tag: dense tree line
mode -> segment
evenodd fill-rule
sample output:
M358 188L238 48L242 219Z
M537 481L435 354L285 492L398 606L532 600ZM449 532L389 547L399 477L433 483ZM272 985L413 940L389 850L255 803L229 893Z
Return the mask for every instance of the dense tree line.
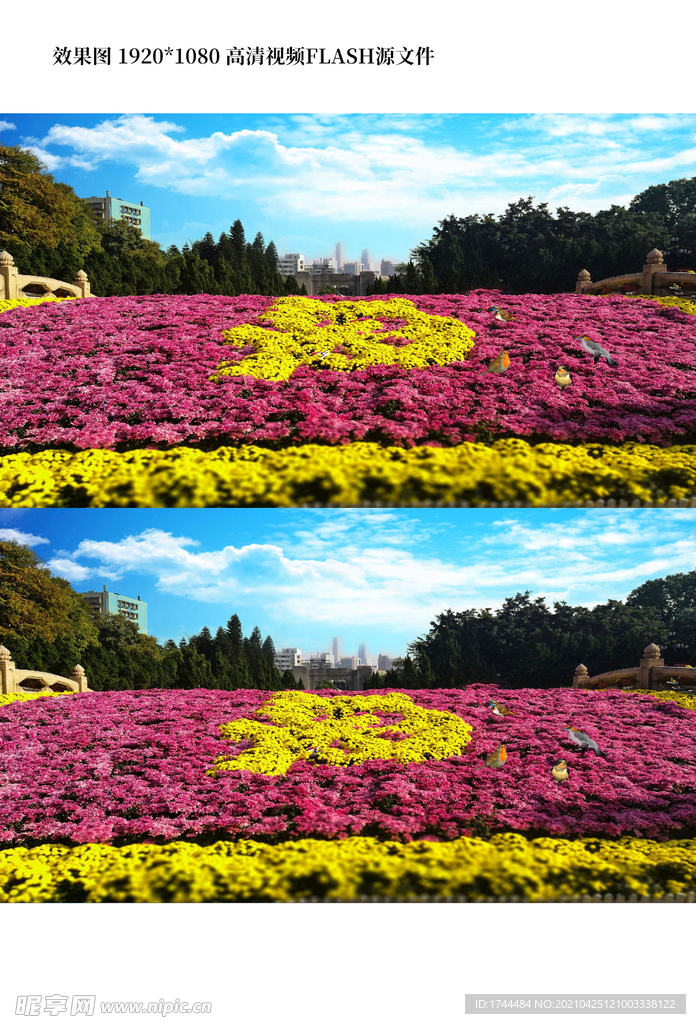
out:
M435 227L431 238L415 248L404 271L393 278L375 283L371 293L456 293L478 288L500 288L508 293L572 291L579 269L588 268L594 280L639 270L649 249L660 247L670 269L696 269L696 181L695 177L652 186L637 195L627 207L616 205L592 215L560 206L553 215L546 203L535 204L532 196L510 204L503 215L448 216ZM72 281L77 270L85 268L95 295L153 294L298 294L296 278L284 279L277 271L277 251L273 242L266 244L260 232L248 243L239 219L216 240L209 234L178 249L175 245L164 251L157 242L144 240L137 229L123 222L99 223L70 186L56 181L36 156L17 146L0 146L0 246L10 250L22 272Z
M631 592L625 602L610 600L591 609L556 601L551 609L541 597L531 600L529 591L507 598L497 611L474 609L454 613L450 608L435 618L428 633L411 644L403 664L380 678L379 686L458 688L474 682L492 682L507 686L550 687L570 685L576 665L584 663L591 675L636 665L648 643L657 642L669 663L696 664L696 571L648 581Z
M8 249L22 273L51 277L71 282L79 269L86 270L94 295L167 294L251 294L278 295L299 293L296 278L283 279L277 268L278 254L274 242L266 244L260 231L249 243L239 219L216 241L210 233L180 249L174 245L164 251L156 241L144 239L138 229L122 221L106 222L96 220L84 201L67 185L56 181L36 156L20 147L0 146L0 248Z
M575 667L582 661L592 675L637 664L647 643L658 643L668 663L696 663L696 571L644 582L623 601L610 600L591 609L556 601L551 609L541 597L531 600L529 591L507 598L497 611L474 609L457 612L448 609L431 621L429 633L410 644L407 657L387 674L373 677L373 686L458 688L474 682L496 682L505 686L553 687L570 685ZM270 635L264 641L257 626L245 637L237 614L213 635L207 626L189 639L161 644L121 616L95 614L66 580L53 576L32 550L13 541L0 541L0 643L9 648L17 666L69 675L77 662L84 666L92 689L207 688L230 690L240 688L277 689L300 688L289 670L281 675L274 665L274 647Z
M206 626L198 634L176 643L171 639L161 646L154 637L140 633L134 623L118 615L101 615L93 611L67 581L53 575L32 549L12 541L0 541L0 643L9 649L16 666L69 676L77 663L84 667L91 690L170 688L205 688L229 690L241 688L272 690L300 688L290 670L281 674L274 666L274 643L269 635L264 641L257 626L245 638L238 615L232 615L224 628L220 626L214 637Z
M664 253L669 270L696 269L696 177L653 186L636 196L627 208L617 205L595 214L573 212L567 207L558 208L554 217L546 203L535 204L532 196L510 204L503 215L448 216L438 224L431 239L414 248L405 271L388 281L377 281L371 293L460 293L479 288L495 288L510 293L548 293L573 291L579 270L588 268L594 281L611 276L641 270L648 252L656 246Z

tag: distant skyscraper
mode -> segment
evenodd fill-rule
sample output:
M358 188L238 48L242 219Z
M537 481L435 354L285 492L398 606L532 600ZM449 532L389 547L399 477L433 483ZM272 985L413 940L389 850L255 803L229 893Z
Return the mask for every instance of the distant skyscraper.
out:
M394 276L395 270L394 262L387 260L382 259L381 264L381 275L387 277Z
M366 269L371 269L371 257L369 249L364 248L361 253L360 260Z
M363 665L367 664L368 653L367 652L367 645L363 643L358 646L358 657L360 661Z
M341 641L340 637L334 637L332 641L331 651L334 667L338 667L341 659Z
M337 267L337 272L342 272L345 261L345 248L344 243L338 242L335 247L335 256Z
M378 670L383 671L389 671L392 667L392 661L390 657L386 655L380 653L378 657Z

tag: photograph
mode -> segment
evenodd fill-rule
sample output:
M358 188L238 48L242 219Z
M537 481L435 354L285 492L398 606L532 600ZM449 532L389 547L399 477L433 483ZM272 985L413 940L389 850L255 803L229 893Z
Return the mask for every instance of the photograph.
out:
M696 509L183 510L33 510L0 512L0 844L0 900L10 902L282 902L438 901L476 902L694 902L696 893L696 626Z
M0 507L264 507L459 506L696 505L696 186L695 115L210 114L8 115L0 118L0 319Z

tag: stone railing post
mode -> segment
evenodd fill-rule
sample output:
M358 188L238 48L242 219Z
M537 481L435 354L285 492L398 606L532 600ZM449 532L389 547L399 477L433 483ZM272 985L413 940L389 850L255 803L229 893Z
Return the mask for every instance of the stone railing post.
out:
M591 276L587 270L583 269L579 273L577 278L575 291L579 294L585 292L592 283Z
M587 667L581 663L575 668L572 686L574 688L581 688L586 686L589 676Z
M76 273L73 285L79 289L82 297L89 297L91 289L89 281L85 271L81 269Z
M84 692L88 689L86 673L83 667L79 664L74 667L70 678L76 685L77 692Z
M18 282L18 270L14 263L13 256L3 249L0 253L0 300L15 299L19 297Z
M650 644L645 648L643 657L640 662L638 678L638 688L643 689L651 689L651 669L664 666L664 659L660 657L660 648L655 644Z
M654 248L647 256L640 280L640 290L641 294L651 295L655 293L655 289L654 276L659 273L665 273L667 268L664 262L662 252Z
M0 645L0 693L7 694L15 692L15 682L14 678L15 664L11 659L10 651L5 647Z

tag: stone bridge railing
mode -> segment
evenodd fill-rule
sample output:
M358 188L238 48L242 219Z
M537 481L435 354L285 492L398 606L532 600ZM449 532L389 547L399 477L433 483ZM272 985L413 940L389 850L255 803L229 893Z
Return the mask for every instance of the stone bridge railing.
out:
M635 292L639 294L660 296L674 294L677 289L696 294L696 274L688 272L668 272L661 251L654 249L648 254L642 272L617 276L593 282L587 269L579 272L576 284L576 294L605 294L613 292Z
M23 298L38 298L49 295L60 297L90 297L91 293L89 280L84 270L78 271L72 284L57 280L33 275L20 275L12 257L9 253L3 250L0 254L0 300L5 300Z
M87 684L87 678L84 670L81 665L76 665L69 679L55 674L38 671L17 669L7 648L0 646L0 693L4 694L52 692L71 693L84 692L91 692Z
M660 657L660 647L651 643L645 650L639 666L615 670L590 677L586 665L579 664L575 670L572 684L573 688L590 688L597 689L618 688L686 691L696 690L696 668L692 668L664 665L664 659Z

